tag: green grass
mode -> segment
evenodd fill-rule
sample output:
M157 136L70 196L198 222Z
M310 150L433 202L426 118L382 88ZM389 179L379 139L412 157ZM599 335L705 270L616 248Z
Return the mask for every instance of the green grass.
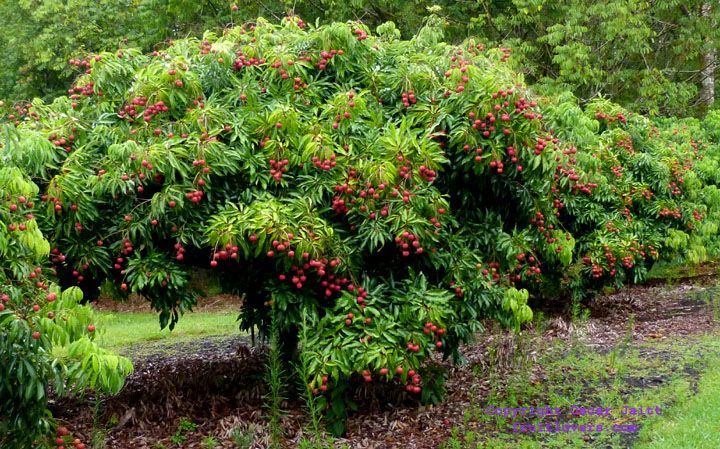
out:
M153 313L110 313L104 312L97 314L96 324L98 333L96 340L99 344L108 349L121 352L125 349L141 344L151 342L173 343L188 340L196 337L240 335L237 319L237 312L215 313L187 313L181 317L172 332L167 328L160 330L158 315Z
M656 280L662 280L669 284L675 283L683 279L712 274L717 273L720 262L717 258L714 258L708 262L697 264L693 264L685 262L676 262L661 261L654 264L645 279L649 281Z
M698 385L698 393L681 405L671 410L663 419L655 421L641 432L641 443L636 446L637 449L697 449L720 448L720 393L720 364L716 358L713 367L708 369L702 377Z
M720 335L714 333L709 335L631 345L620 344L610 352L601 354L579 344L550 344L537 350L543 355L538 361L544 372L545 381L537 383L531 381L528 365L521 363L508 375L500 376L490 373L475 372L478 376L489 379L493 387L485 401L475 401L464 413L465 424L454 429L453 434L440 448L445 449L548 449L552 448L575 449L587 448L688 449L720 448L720 364ZM490 405L498 407L526 407L533 403L539 406L561 407L567 410L572 405L612 408L612 414L606 417L564 416L559 420L562 424L603 424L603 432L513 433L513 421L533 424L534 419L506 417L486 414L484 408ZM661 407L662 416L633 416L620 414L625 405L633 407ZM639 426L639 430L617 431L612 427L618 424ZM694 397L693 384L701 377L699 394ZM519 351L526 352L536 347L530 343ZM635 446L641 441L649 442L644 446Z

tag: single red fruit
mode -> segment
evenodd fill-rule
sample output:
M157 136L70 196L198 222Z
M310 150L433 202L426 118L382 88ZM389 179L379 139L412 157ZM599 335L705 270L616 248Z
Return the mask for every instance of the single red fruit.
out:
M94 332L96 328L95 327L93 324L91 324L87 326L88 333L89 332Z

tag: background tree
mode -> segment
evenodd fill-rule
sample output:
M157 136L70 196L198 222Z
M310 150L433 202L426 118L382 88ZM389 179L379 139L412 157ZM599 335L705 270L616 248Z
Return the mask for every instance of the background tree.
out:
M697 112L709 107L707 94L698 95L702 85L707 93L715 87L710 76L715 69L714 64L703 62L718 47L717 7L700 1L680 2L621 0L606 0L590 2L579 0L548 1L542 0L515 0L510 2L484 2L487 11L475 21L477 31L495 42L507 44L526 58L521 69L533 80L557 89L570 89L584 101L599 95L605 95L633 110L652 114L685 115L689 108L700 106Z

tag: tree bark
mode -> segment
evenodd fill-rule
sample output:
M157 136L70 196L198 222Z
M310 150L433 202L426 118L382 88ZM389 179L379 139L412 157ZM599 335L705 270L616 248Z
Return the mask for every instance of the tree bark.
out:
M712 106L715 100L715 79L716 51L711 39L705 37L704 45L705 47L702 56L701 83L701 87L699 95L701 102L708 107ZM701 12L703 19L710 20L711 12L711 5L708 1L702 4Z

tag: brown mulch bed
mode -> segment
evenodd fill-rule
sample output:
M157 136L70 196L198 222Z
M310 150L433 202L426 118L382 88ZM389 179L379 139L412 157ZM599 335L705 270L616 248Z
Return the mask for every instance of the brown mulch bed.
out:
M720 297L720 291L708 285L710 278L703 278L703 282L695 284L688 283L672 286L636 286L628 287L615 294L598 296L590 304L593 315L585 327L584 342L602 353L610 349L624 339L634 341L663 340L669 338L702 333L710 330L714 326L713 307L707 300L714 295ZM712 278L713 284L718 279Z
M253 436L252 449L269 447L269 432L263 398L267 393L263 378L266 349L249 346L247 340L205 338L150 355L145 354L135 361L136 370L119 396L102 400L99 423L115 423L106 433L106 448L156 448L160 442L166 447L200 448L203 438L212 434L223 448L233 448L231 432L238 428ZM487 373L490 368L490 346L502 355L504 347L509 361L514 340L488 322L490 328L476 339L475 343L462 348L467 362L456 366L437 358L432 362L445 366L448 372L446 401L436 406L420 406L395 389L394 394L381 385L358 386L353 393L362 405L360 411L349 419L347 436L337 441L338 448L345 444L353 449L423 449L436 448L449 437L453 425L463 425L463 413L472 403L481 404L492 387L486 377L475 373ZM630 287L613 294L599 296L590 303L591 315L587 321L580 322L575 332L584 343L599 351L609 350L621 343L663 339L703 333L714 328L713 310L706 300L715 294L716 277L704 277L699 281L688 280L675 286L659 285ZM92 401L64 400L54 405L56 416L88 440L93 427ZM284 404L285 413L282 424L286 438L286 447L296 447L306 423L301 401L289 401ZM561 315L548 319L541 335L535 337L538 341L567 340L573 332L572 324ZM170 440L181 417L186 417L198 426L181 445L173 445ZM496 371L506 368L497 354L491 368ZM531 350L527 357L532 358L538 355Z

